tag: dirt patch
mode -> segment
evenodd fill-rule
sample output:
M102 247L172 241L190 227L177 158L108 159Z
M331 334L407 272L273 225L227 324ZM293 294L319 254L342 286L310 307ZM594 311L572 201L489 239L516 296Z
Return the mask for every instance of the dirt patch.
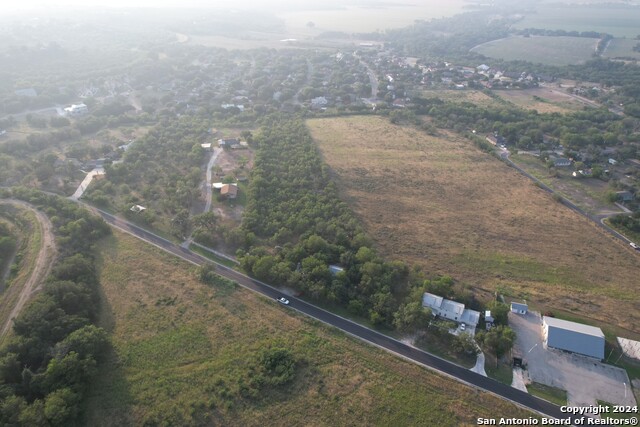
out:
M580 110L586 106L591 107L597 107L596 103L579 98L562 90L552 86L520 90L501 90L493 92L502 98L524 109L535 110L541 113L567 113Z
M353 208L385 257L421 266L429 275L446 274L475 288L477 295L487 295L499 288L501 292L541 303L550 308L569 309L585 316L640 332L640 301L637 276L640 271L640 258L587 220L559 204L530 181L495 158L478 150L468 141L455 134L444 132L442 137L433 137L416 130L392 125L385 119L376 116L310 120L307 124L340 185L341 195Z

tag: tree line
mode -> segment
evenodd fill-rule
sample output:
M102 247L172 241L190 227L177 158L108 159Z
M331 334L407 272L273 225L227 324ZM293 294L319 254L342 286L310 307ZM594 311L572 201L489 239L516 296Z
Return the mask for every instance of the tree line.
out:
M97 371L97 366L104 357L109 345L107 333L102 329L95 326L98 314L99 298L99 281L93 254L96 242L111 232L108 225L79 206L60 197L48 195L32 189L15 188L3 194L32 203L48 215L55 229L58 258L52 272L45 281L43 289L14 321L13 334L10 340L0 351L0 425L31 426L70 426L78 424L88 384Z

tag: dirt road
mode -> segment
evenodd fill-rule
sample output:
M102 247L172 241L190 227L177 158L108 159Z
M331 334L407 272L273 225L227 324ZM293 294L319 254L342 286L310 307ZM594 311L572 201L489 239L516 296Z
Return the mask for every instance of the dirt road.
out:
M0 339L4 338L12 325L12 320L19 315L25 305L35 292L41 289L45 279L51 270L57 252L54 238L53 227L48 217L28 203L16 200L0 200L0 203L9 204L32 211L35 215L42 234L42 239L40 248L35 258L33 268L31 272L24 283L14 283L6 292L3 300L7 307L14 305L7 316L3 309L0 320Z

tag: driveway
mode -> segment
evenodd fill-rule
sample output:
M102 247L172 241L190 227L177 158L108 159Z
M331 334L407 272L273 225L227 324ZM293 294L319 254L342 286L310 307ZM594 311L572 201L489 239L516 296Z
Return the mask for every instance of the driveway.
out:
M628 405L635 405L636 403L629 385L629 378L624 370L595 360L587 357L552 349L544 349L542 334L542 321L539 313L530 312L525 315L519 315L509 312L509 323L516 333L517 337L514 349L522 354L531 381L559 388L567 391L568 404L572 406L579 406L596 405L599 399L613 404Z

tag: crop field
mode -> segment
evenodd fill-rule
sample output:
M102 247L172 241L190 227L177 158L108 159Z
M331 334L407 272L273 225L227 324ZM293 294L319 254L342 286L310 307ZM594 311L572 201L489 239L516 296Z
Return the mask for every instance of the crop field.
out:
M639 44L640 40L628 39L614 38L609 44L607 48L603 54L603 56L611 58L631 58L640 59L640 52L634 51L633 47Z
M214 425L237 426L290 425L423 425L451 426L472 425L476 417L505 416L525 417L531 415L509 403L467 387L356 340L246 290L230 285L204 285L196 279L195 267L125 234L117 232L100 243L99 251L103 301L100 322L112 335L113 351L90 388L85 424L95 426L150 425ZM263 350L270 347L282 347L290 350L296 361L294 378L290 383L279 386L256 386L256 361Z
M596 38L531 36L532 37L512 37L496 40L482 44L473 48L472 51L489 57L507 60L524 60L537 63L560 66L585 62L591 58L597 42Z
M479 298L486 298L497 289L506 290L513 298L525 298L547 307L568 310L580 315L640 332L640 315L637 277L640 270L640 257L624 245L605 234L589 221L559 204L530 181L495 158L482 152L465 139L443 130L440 137L429 136L417 130L393 125L381 117L353 117L349 118L315 119L307 123L342 191L342 197L350 204L385 257L405 261L422 267L429 276L448 273L461 284L473 287Z
M626 37L633 38L638 35L638 22L640 22L640 6L604 4L594 5L564 5L557 3L546 5L540 5L535 13L527 14L524 19L516 23L514 27L521 29L528 28L537 28L553 30L580 31L592 31L608 33L618 37Z

